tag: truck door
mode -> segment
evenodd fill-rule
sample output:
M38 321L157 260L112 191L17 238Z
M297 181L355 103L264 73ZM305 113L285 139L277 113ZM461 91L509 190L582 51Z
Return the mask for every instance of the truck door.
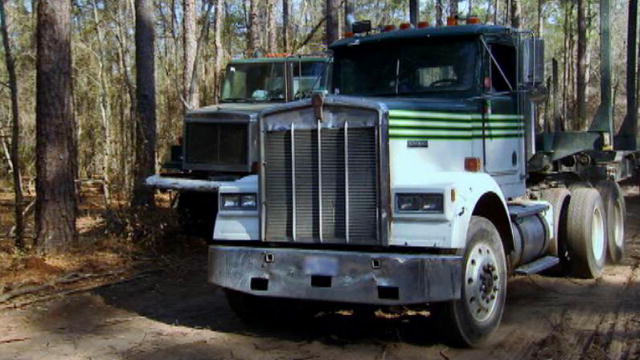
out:
M486 67L484 83L486 94L481 124L474 128L483 139L485 162L485 170L496 179L501 186L507 197L514 197L524 190L524 128L523 119L519 109L516 89L517 55L515 46L497 44L490 44L491 55L486 53Z

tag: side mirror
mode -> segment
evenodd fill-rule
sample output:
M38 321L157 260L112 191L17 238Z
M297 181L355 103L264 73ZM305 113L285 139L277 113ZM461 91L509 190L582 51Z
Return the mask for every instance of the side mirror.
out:
M544 84L544 39L531 37L522 40L520 49L522 76L523 85L530 87L536 87Z

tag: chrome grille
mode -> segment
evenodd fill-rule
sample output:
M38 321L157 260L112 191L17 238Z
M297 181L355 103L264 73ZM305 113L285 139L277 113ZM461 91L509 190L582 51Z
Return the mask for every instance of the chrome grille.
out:
M265 161L266 241L291 241L307 243L362 244L378 244L378 183L376 145L376 130L372 127L351 127L346 122L343 128L309 128L280 131L266 131L264 157Z

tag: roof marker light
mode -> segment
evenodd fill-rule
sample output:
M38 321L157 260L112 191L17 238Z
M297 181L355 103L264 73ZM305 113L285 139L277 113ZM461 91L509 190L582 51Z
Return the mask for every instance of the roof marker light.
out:
M429 26L429 22L427 21L420 21L419 23L418 21L417 28L427 28Z
M387 32L396 30L396 26L394 25L387 25L383 27L382 32Z
M342 35L346 38L350 38L354 37L355 33L354 35L354 32L353 32L347 31L349 32L346 32Z
M474 15L470 15L471 16L467 17L466 22L468 25L478 24L481 24L481 21L479 17Z
M405 30L413 28L411 27L413 26L409 23L403 23L401 25L400 23L399 29L401 30Z
M458 17L456 16L450 16L448 17L447 18L447 26L454 26L458 25Z

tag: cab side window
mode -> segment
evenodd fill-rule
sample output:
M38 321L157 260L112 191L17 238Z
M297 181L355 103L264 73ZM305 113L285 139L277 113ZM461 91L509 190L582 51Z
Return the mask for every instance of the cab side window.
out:
M516 52L514 47L505 45L493 44L491 47L492 54L496 61L491 60L491 77L492 91L499 92L505 92L510 90L509 83L515 91L516 83L516 70L517 66L516 61Z

